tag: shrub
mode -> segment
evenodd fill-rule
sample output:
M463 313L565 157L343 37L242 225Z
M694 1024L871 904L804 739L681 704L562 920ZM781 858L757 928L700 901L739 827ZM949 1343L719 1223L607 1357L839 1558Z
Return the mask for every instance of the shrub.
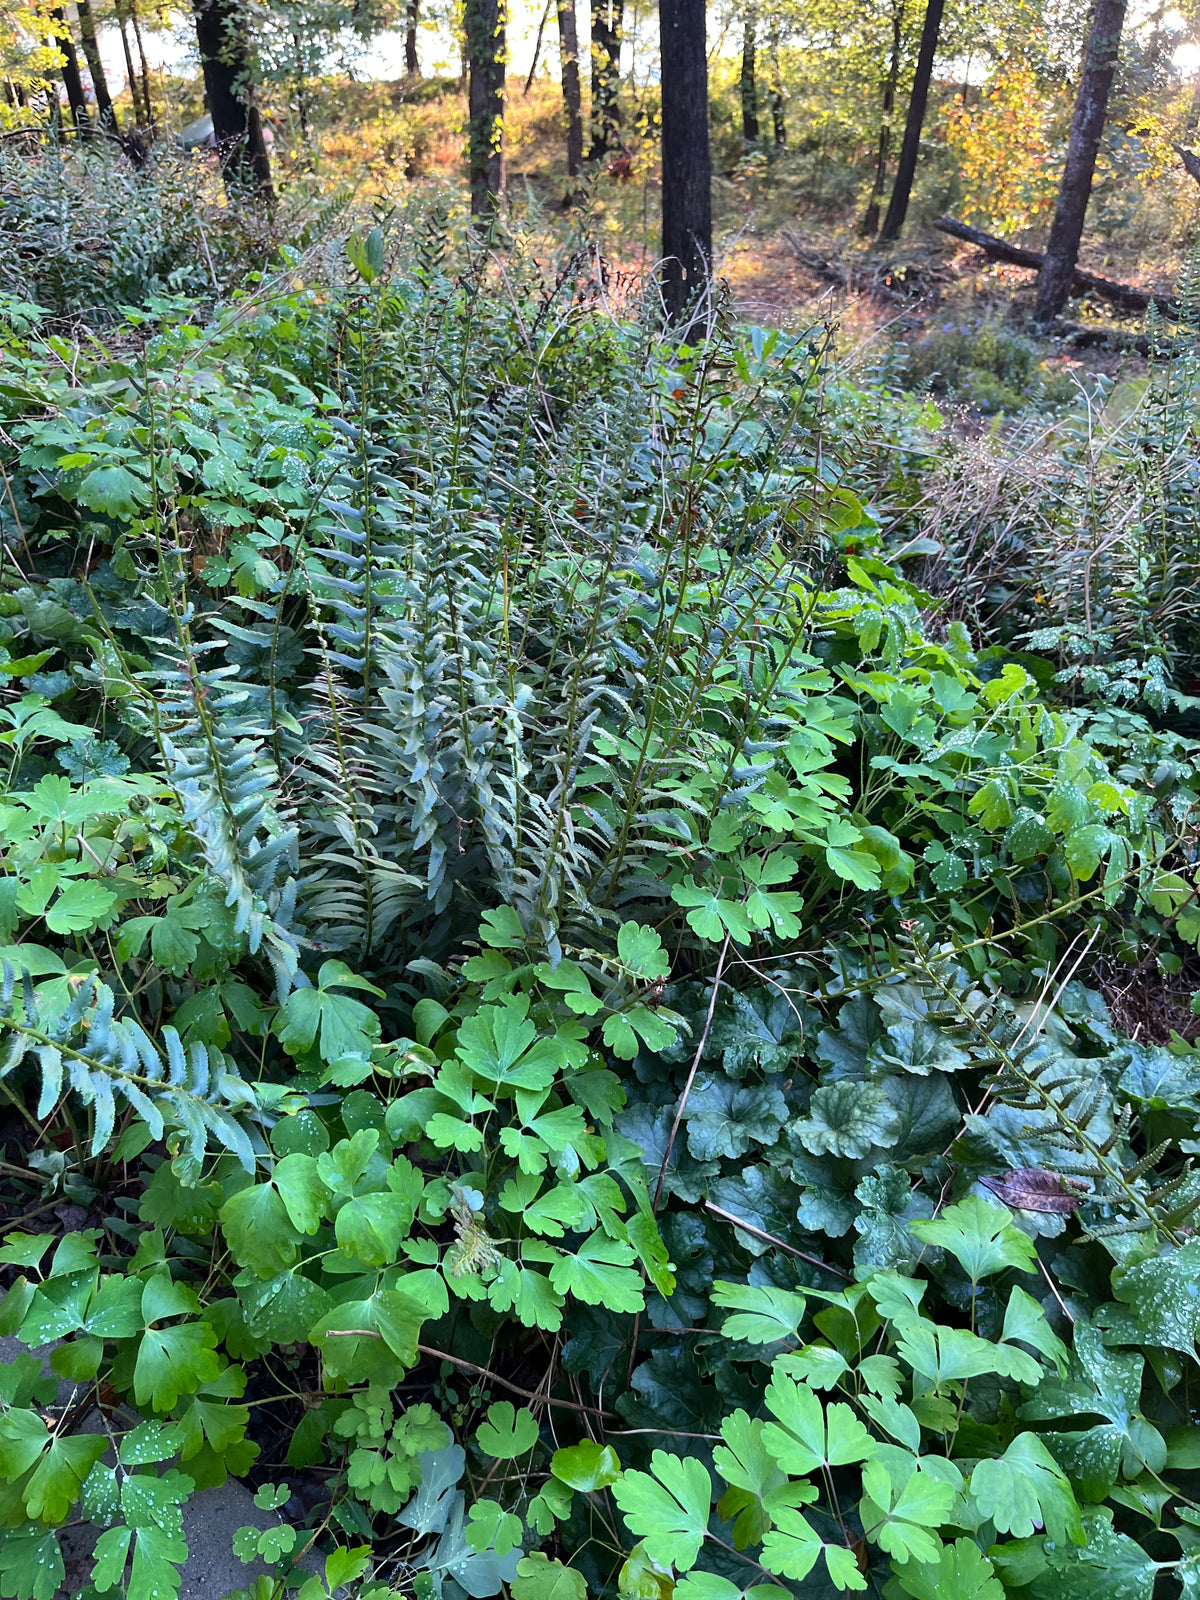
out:
M1068 373L1055 370L1046 358L1044 346L1035 339L997 323L986 322L967 328L948 324L933 331L907 349L906 374L908 381L988 414L1020 412L1030 407L1047 408L1068 404L1078 397L1078 385Z

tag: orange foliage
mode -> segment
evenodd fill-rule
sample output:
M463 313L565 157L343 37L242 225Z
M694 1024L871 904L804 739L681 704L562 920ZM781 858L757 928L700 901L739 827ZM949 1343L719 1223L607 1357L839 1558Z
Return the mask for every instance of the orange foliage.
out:
M1060 161L1051 136L1051 109L1029 66L1011 62L996 70L980 102L969 107L956 105L946 117L946 142L959 157L964 194L960 208L964 219L989 226L999 234L1018 233L1038 223L1054 208Z

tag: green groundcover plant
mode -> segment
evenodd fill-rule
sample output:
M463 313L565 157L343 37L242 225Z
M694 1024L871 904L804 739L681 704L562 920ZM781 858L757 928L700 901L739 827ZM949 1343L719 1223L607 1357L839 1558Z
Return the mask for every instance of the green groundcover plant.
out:
M880 554L880 520L915 504L939 445L929 410L847 381L825 339L716 327L701 351L664 340L649 307L616 321L584 265L547 275L522 248L457 256L439 219L352 238L345 277L303 284L301 257L226 304L150 301L106 345L46 332L37 305L0 306L4 563L0 595L0 1071L7 1194L0 1329L30 1351L0 1369L0 1595L53 1600L82 1541L87 1595L167 1600L179 1591L187 1501L233 1476L250 1484L264 1522L236 1535L253 1600L396 1594L524 1600L724 1600L862 1592L921 1600L1154 1600L1200 1593L1200 1450L1194 1425L1200 1064L1181 1011L1168 1044L1121 1038L1093 978L1106 964L1180 972L1200 940L1192 855L1200 748L1133 712L1057 703L1049 664L968 633Z

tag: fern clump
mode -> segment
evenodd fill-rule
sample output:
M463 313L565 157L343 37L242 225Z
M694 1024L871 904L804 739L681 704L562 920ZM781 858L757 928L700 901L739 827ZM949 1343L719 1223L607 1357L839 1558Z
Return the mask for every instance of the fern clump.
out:
M527 247L458 249L445 215L412 213L350 239L339 270L222 300L157 304L130 354L91 339L71 353L22 302L5 301L0 580L0 1093L4 1094L0 1328L29 1351L0 1370L0 1589L14 1600L55 1600L78 1523L94 1530L88 1588L170 1599L182 1590L189 1500L235 1476L267 1518L234 1536L261 1600L299 1586L300 1598L727 1600L769 1588L978 1600L1193 1584L1191 1493L1200 1068L1185 1036L1121 1037L1105 999L1120 961L1184 982L1200 936L1192 846L1200 759L1189 740L1121 704L1081 713L1062 667L950 616L886 548L882 527L915 518L939 449L933 413L898 396L888 372L840 368L828 329L788 336L738 328L723 301L702 349L663 333L652 295L613 318L583 250L547 273Z

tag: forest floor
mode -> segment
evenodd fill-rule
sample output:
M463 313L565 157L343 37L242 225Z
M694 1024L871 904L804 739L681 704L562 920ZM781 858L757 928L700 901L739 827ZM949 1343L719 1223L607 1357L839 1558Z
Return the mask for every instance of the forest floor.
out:
M713 98L714 236L718 272L738 317L768 328L796 329L836 320L839 346L849 353L923 341L941 331L1000 326L1029 333L1035 285L1032 272L995 263L917 220L899 245L880 251L860 238L857 226L865 174L814 162L804 149L745 155L736 126L718 91ZM274 159L278 187L300 208L311 198L341 194L364 206L400 208L431 191L461 201L463 106L456 79L391 81L323 80L305 107L308 140L291 138L296 106L269 119L276 132ZM638 137L639 109L634 106L623 146L593 165L572 206L564 168L560 86L544 70L529 84L510 80L506 125L509 211L537 254L551 257L583 233L603 254L619 299L642 282L657 258L659 194L655 136ZM1081 264L1110 277L1160 290L1175 289L1200 226L1200 190L1182 174L1173 174L1134 197L1102 194L1093 208L1096 224L1085 238ZM1050 368L1135 376L1138 358L1112 350L1041 344L1042 357ZM199 83L163 79L162 92L172 125L200 113ZM919 219L950 203L946 174L930 170L920 180L911 211ZM1071 313L1082 320L1136 332L1143 321L1097 303Z

